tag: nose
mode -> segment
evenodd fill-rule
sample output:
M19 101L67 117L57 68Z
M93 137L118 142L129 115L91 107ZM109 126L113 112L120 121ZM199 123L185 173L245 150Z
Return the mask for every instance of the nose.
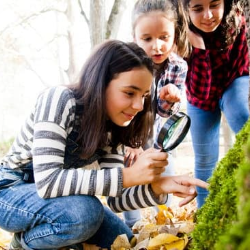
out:
M144 98L136 98L133 102L132 106L134 110L140 111L143 110L144 104Z
M159 39L155 39L153 43L153 50L158 51L161 49L161 40Z
M203 15L205 19L209 19L212 18L213 14L210 8L206 8L208 9L204 10L204 15Z

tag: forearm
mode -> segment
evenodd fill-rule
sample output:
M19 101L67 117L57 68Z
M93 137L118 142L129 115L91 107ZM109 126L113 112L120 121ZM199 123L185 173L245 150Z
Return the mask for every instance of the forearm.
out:
M161 197L160 198L156 196L152 189L150 183L149 185L147 184L148 185L143 185L132 187L127 189L123 189L121 197L109 197L108 200L108 204L110 207L112 211L117 212L127 211L137 209L144 208L161 204L165 204L167 201L167 195L165 195Z

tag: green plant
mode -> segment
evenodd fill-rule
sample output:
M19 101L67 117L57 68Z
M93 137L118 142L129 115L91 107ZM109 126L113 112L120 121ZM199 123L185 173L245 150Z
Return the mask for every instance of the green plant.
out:
M0 158L4 156L6 154L14 140L14 138L10 138L10 139L6 141L0 142Z
M236 136L236 140L232 149L230 149L223 159L219 162L212 176L209 181L209 194L204 205L196 212L196 226L192 234L192 243L190 249L195 250L210 250L214 249L218 250L227 249L237 249L235 248L230 248L231 244L225 245L225 241L229 241L226 235L229 235L233 225L236 225L242 218L239 208L242 210L239 205L240 195L242 182L239 182L239 175L243 175L238 171L243 171L246 159L245 146L250 133L250 121L248 121L242 129ZM249 168L246 172L250 175L250 171ZM249 193L247 193L247 198L249 198ZM249 148L249 153L250 151L250 145Z

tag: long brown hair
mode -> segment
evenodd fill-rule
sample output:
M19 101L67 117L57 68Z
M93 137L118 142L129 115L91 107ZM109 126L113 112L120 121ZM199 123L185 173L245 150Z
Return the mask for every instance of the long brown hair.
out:
M109 121L105 110L106 102L106 89L112 79L116 77L120 73L129 71L135 68L147 68L153 76L153 65L152 61L140 47L134 43L127 43L116 40L109 40L96 47L86 62L83 68L79 83L72 87L77 101L77 105L80 105L82 110L79 136L77 141L80 146L83 158L89 158L99 148L111 143L114 145L123 144L132 147L138 147L145 144L152 132L153 121L151 103L151 96L147 97L144 103L144 109L138 113L127 127L120 127ZM108 135L111 134L111 142Z

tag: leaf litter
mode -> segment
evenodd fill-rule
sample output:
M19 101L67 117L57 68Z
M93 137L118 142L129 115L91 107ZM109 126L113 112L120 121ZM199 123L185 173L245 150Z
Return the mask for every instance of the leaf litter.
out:
M111 247L111 250L186 250L190 241L190 234L194 228L194 220L193 220L196 209L195 200L184 207L180 209L178 206L170 208L165 205L158 205L158 212L153 208L142 209L142 219L135 224L132 229L134 233L135 237L129 242L126 235L120 235L116 238ZM9 245L13 234L0 229L0 250L9 250ZM94 245L90 245L83 243L84 250L99 250L102 249ZM62 248L59 250L63 250L67 248Z

